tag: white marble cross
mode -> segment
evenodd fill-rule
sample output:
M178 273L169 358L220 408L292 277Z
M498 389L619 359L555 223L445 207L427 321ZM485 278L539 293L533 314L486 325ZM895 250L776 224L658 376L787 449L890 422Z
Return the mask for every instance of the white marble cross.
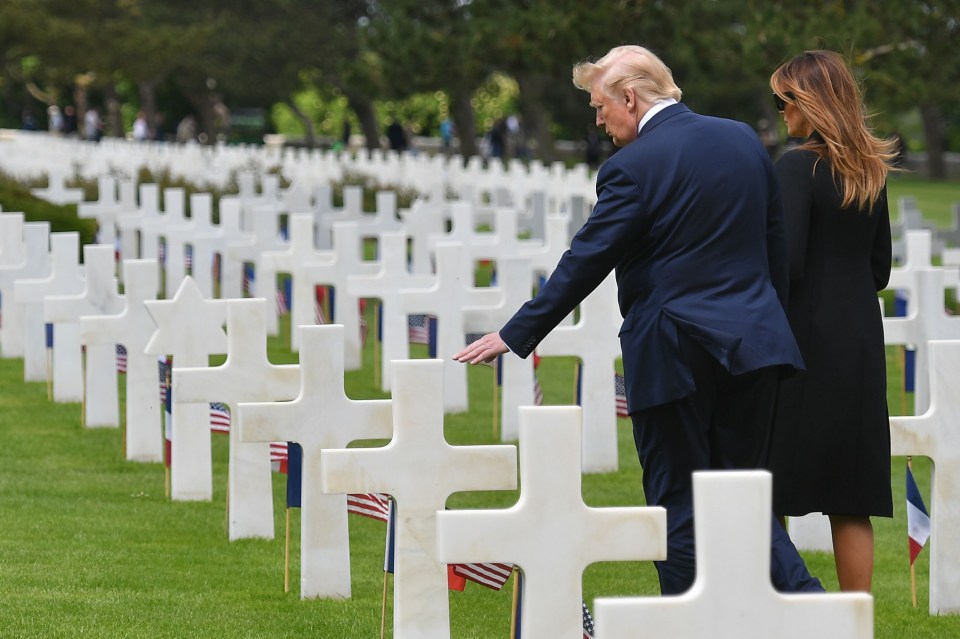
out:
M389 438L391 434L391 400L353 400L346 396L344 389L344 329L341 325L301 326L300 370L301 374L299 394L292 402L240 403L240 441L251 442L292 441L300 444L303 450L301 513L301 598L347 598L351 597L349 542L345 496L321 494L321 449L344 448L351 440Z
M891 454L927 456L933 461L931 508L929 611L931 615L960 613L960 549L956 541L960 523L960 427L960 396L956 391L957 381L960 377L960 340L930 342L930 355L931 399L928 409L921 415L908 417L891 417Z
M399 211L404 223L404 229L410 236L412 240L412 273L417 274L429 274L433 272L431 265L431 259L433 247L429 240L430 236L439 234L443 231L445 222L445 203L441 200L434 200L416 199L409 209Z
M159 270L164 273L164 279L168 278L167 269L172 257L168 249L164 257L165 263L160 260L160 240L172 222L183 221L184 217L184 189L164 189L162 212L159 207L159 190L155 194L151 193L147 197L156 198L156 202L151 199L144 200L144 190L142 186L141 191L141 210L145 212L143 218L138 221L137 227L140 233L140 257L150 260L155 260ZM171 288L164 283L165 297L171 297L170 292L177 289ZM180 263L184 262L181 254ZM121 229L123 219L121 216Z
M489 233L478 233L471 243L467 244L467 251L473 260L482 260L487 259L496 261L504 257L521 255L524 251L530 251L538 249L544 244L540 241L532 240L520 240L518 236L518 214L516 210L511 208L497 208L494 212L495 226L494 231Z
M283 250L265 251L261 254L259 263L261 267L262 275L258 273L258 277L274 277L282 272L291 276L291 319L290 344L292 352L297 352L299 347L299 333L295 328L301 325L315 325L315 303L314 284L307 276L309 265L313 263L331 263L336 259L332 251L319 251L314 246L314 220L312 214L294 214L289 217L289 243Z
M460 242L466 247L471 247L476 243L480 243L485 239L495 237L495 233L478 233L476 229L477 223L475 217L475 211L473 203L468 201L456 201L449 204L451 223L451 227L449 232L434 233L427 236L428 244L433 252L438 242ZM476 260L476 256L471 252L471 258Z
M583 471L589 473L615 471L618 467L618 452L616 402L614 375L616 359L622 356L618 336L622 319L617 306L615 277L612 272L597 288L581 302L579 322L571 326L557 326L540 344L536 351L542 356L575 356L581 360L581 404L584 412Z
M4 358L25 357L26 323L26 306L17 302L15 295L15 282L19 279L35 279L48 276L50 267L48 257L49 235L49 222L24 223L22 213L0 215L0 231L4 248L0 256L0 306L3 318L0 324L0 353ZM42 350L45 345L41 342L35 347Z
M519 216L518 223L519 228L530 233L531 238L543 242L545 238L545 220L547 216L548 203L547 200L547 192L543 190L536 190L529 193L526 199L526 206L518 212Z
M392 378L392 361L409 359L408 324L407 314L403 312L400 297L400 289L428 288L434 280L431 275L414 275L409 272L407 262L407 234L401 231L381 234L379 245L380 250L379 271L371 275L353 275L348 277L347 286L349 292L359 298L377 298L381 300L382 316L381 324L382 336L382 361L380 385L383 390L390 390Z
M60 205L79 203L83 200L83 193L81 189L77 188L68 188L66 185L66 176L65 172L58 170L51 170L48 174L48 186L44 188L35 188L31 189L31 194L35 197Z
M226 321L226 301L205 299L191 276L186 276L172 300L149 300L144 303L158 328L144 349L150 355L169 355L173 357L175 378L177 367L207 367L209 355L226 353L228 344L223 327ZM212 500L212 466L209 413L209 403L184 402L174 394L172 398L172 419L170 464L171 498L176 501Z
M44 305L46 322L65 327L77 333L79 345L83 343L80 333L80 317L85 316L114 315L122 311L124 304L123 298L118 294L113 244L84 245L85 288L80 295L61 295L47 296ZM90 344L86 346L83 389L84 401L84 427L119 427L119 404L117 382L116 349L115 344Z
M945 247L955 247L960 246L960 203L954 203L952 212L953 216L952 224L946 228L940 228L936 230L937 239L943 243Z
M159 286L156 260L125 260L123 264L126 306L117 315L80 317L81 339L86 345L123 345L127 351L125 419L125 457L128 461L149 462L163 462L163 446L157 358L143 351L156 327L143 302L157 298Z
M486 333L499 330L517 311L522 305L531 299L531 265L528 259L514 257L498 259L497 264L497 286L492 289L500 292L501 298L496 305L485 307L464 307L466 333ZM519 407L534 405L534 373L532 357L523 358L507 355L500 358L501 374L501 441L516 441L519 435Z
M165 239L165 268L164 289L166 298L171 298L180 287L186 275L185 246L194 234L194 221L186 217L185 204L185 191L181 188L165 188L164 193L164 206L165 214L162 227L158 229L158 234Z
M220 255L220 298L229 299L243 298L243 261L228 258L228 246L242 244L248 240L249 235L241 229L241 219L240 200L235 197L222 197L219 202L219 231L223 235L219 238L199 239L195 245L200 253L207 251L204 247L208 242L217 248L213 249Z
M394 362L393 401L393 438L386 447L326 450L321 453L321 487L325 493L388 493L396 500L395 530L394 638L424 637L440 638L449 636L449 614L446 565L436 558L437 513L444 510L447 498L455 492L482 490L515 490L517 481L517 460L515 446L452 446L445 440L442 396L443 372L440 360L407 360Z
M84 287L83 271L79 263L79 235L76 231L50 234L50 274L42 279L20 280L15 283L16 302L25 304L27 344L36 345L42 342L45 350L38 352L35 347L26 351L24 359L25 381L38 381L47 379L46 369L44 301L47 296L81 294ZM83 396L81 354L79 332L75 327L63 323L53 326L53 399L58 402L80 402Z
M873 599L866 593L827 594L823 593L784 594L776 591L770 581L770 535L771 476L763 471L694 472L694 498L697 576L692 588L679 596L606 598L596 599L594 613L597 638L682 637L692 639L750 639L828 637L832 639L873 639Z
M447 563L482 562L514 563L524 572L524 613L521 618L521 633L523 637L582 638L582 573L589 564L604 561L654 560L666 558L666 511L659 507L589 507L583 501L581 485L581 409L577 407L529 407L520 409L520 498L515 506L504 510L454 510L437 513L437 560Z
M332 230L336 223L345 222L359 223L366 217L363 213L363 191L362 187L354 185L343 186L343 207L339 209L334 209L329 199L323 204L319 204L320 198L318 200L318 205L314 213L317 229L317 247L325 251L335 246ZM328 198L332 197L332 191L328 191L329 195L322 196Z
M382 190L376 192L376 210L374 214L366 214L359 216L358 225L358 231L361 238L377 238L384 233L401 231L403 226L401 222L397 217L397 195L395 191Z
M117 231L116 222L122 211L118 195L116 178L110 176L99 176L98 181L98 200L91 202L81 201L77 206L77 216L82 219L95 219L97 224L97 242L113 246L117 238Z
M534 272L547 278L551 275L563 254L569 248L570 242L567 230L567 219L562 214L546 215L545 222L545 241L541 244L532 244L520 246L517 255L530 259Z
M225 233L220 227L213 224L212 213L212 195L208 193L191 193L190 198L190 204L192 233L187 235L186 241L192 249L192 263L191 274L203 295L208 299L214 298L214 283L213 272L214 254L223 249Z
M244 235L243 239L227 242L224 264L225 273L228 261L243 267L243 263L253 263L255 278L253 287L255 296L269 300L276 300L277 286L275 274L267 272L261 266L261 257L264 252L282 250L287 244L279 237L276 206L255 206L250 213L252 232ZM275 307L267 316L267 329L269 335L277 335L280 327ZM241 208L241 227L243 215Z
M332 322L345 326L345 347L344 362L347 370L356 370L362 367L359 304L359 297L350 293L346 283L351 275L375 274L379 268L376 262L370 262L362 260L362 246L356 223L350 222L340 222L333 225L333 249L328 260L309 262L303 266L302 277L312 290L315 285L329 285L334 287L335 299Z
M184 402L223 402L228 404L232 416L229 436L228 499L228 536L231 541L243 538L274 538L272 475L269 456L269 442L240 442L238 402L275 402L295 399L299 389L299 365L272 365L267 358L266 318L268 302L260 298L232 300L227 301L227 359L221 366L190 368L176 366L172 378L174 399Z
M24 243L24 215L20 213L1 213L0 218L0 310L4 319L0 323L0 356L7 358L22 355L23 321L21 306L14 303L13 284L15 275L26 262L26 254Z
M944 306L944 291L950 285L952 273L947 269L929 266L930 231L912 231L907 234L909 264L903 269L893 269L890 287L907 288L909 292L908 316L904 317L883 317L884 338L886 344L904 344L916 348L915 368L916 376L914 399L914 413L923 413L929 405L928 343L932 340L960 339L960 317L947 316Z
M158 256L157 237L153 236L152 245L145 237L141 239L141 235L143 224L147 219L155 221L161 217L159 198L159 188L157 184L140 184L139 189L139 195L140 203L138 207L125 208L117 218L120 240L120 252L122 260L142 258L156 260Z
M462 412L468 410L467 381L466 367L451 358L464 347L464 308L468 306L490 306L498 303L500 291L473 287L473 275L462 245L458 242L441 242L436 245L436 274L430 288L401 290L400 295L403 312L409 314L427 313L437 316L437 351L444 363L444 404L446 412Z
M580 229L584 225L590 214L591 210L590 205L584 197L580 196L574 196L570 198L569 203L564 212L568 218L568 236L572 238Z
M280 198L280 209L291 215L306 213L313 214L310 189L302 178L295 178L288 188L281 193Z

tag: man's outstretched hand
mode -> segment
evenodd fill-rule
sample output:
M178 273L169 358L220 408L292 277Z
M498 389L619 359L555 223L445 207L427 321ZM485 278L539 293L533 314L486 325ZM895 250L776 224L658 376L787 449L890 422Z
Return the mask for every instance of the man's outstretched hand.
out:
M476 364L492 362L499 355L509 352L509 349L500 337L498 332L492 332L473 342L457 354L453 356L454 360L463 363Z

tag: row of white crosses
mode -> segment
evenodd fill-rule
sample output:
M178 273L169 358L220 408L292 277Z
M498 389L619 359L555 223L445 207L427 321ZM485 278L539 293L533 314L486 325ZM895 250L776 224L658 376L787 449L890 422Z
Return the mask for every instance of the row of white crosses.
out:
M523 633L527 636L581 636L582 571L596 561L661 559L665 552L665 511L659 508L589 508L583 503L580 488L580 409L575 407L523 408L520 431L520 499L514 507L501 511L444 511L447 498L455 492L478 490L513 490L518 483L514 446L452 446L443 438L443 364L435 360L394 361L393 400L354 401L343 395L342 326L301 327L301 383L299 397L289 402L239 404L240 440L297 440L304 446L302 540L305 551L317 564L304 563L301 597L350 597L349 543L346 531L345 493L375 492L390 493L396 501L394 637L446 637L450 635L445 563L488 561L515 563L525 571ZM774 592L769 580L769 476L702 477L697 487L722 481L727 497L698 501L700 560L705 570L683 602L657 598L627 603L626 611L639 617L669 606L659 627L686 636L716 636L717 627L685 609L707 610L741 634L745 625L756 626L754 637L767 636L775 629L795 638L815 630L836 637L872 637L872 601L868 595L782 595ZM725 589L715 574L737 539L745 539L736 558L742 589ZM350 440L390 437L388 445L376 448L344 448ZM731 495L749 506L749 517L725 507ZM608 636L631 636L611 618ZM798 620L785 629L779 623L785 613ZM748 536L740 527L745 520L752 527Z
M114 248L110 245L89 245L84 248L84 266L78 264L78 237L76 233L50 233L47 223L24 223L21 214L4 214L0 215L3 249L0 253L0 283L5 319L0 329L3 357L24 357L25 381L42 381L47 378L45 324L53 324L52 380L54 401L83 403L83 420L86 427L115 427L119 425L116 373L116 345L127 347L126 458L134 461L162 461L162 449L156 358L145 355L144 348L155 327L142 302L157 297L158 282L155 260L129 261L124 264L125 294L119 296L114 271Z
M3 213L0 217L0 298L2 302L3 320L0 324L0 350L5 358L24 357L25 381L41 381L46 378L43 363L45 343L43 334L38 336L36 331L27 331L27 309L25 304L16 303L15 290L17 280L32 280L47 277L50 271L49 256L50 227L48 222L38 222L24 223L23 213ZM29 320L30 324L38 324L42 327L42 318L34 309Z
M76 295L82 293L84 285L82 269L79 263L79 234L75 232L50 234L50 274L43 278L20 280L15 283L15 302L25 305L26 333L24 364L25 368L25 380L47 379L45 362L46 358L46 326L45 299L49 296ZM82 397L81 355L78 328L71 324L59 323L53 326L52 374L54 399L61 402L80 401ZM28 360L30 365L28 378Z
M134 176L142 168L223 190L227 190L235 176L251 170L262 172L267 179L266 166L293 181L306 180L308 188L317 182L341 181L348 172L405 189L412 189L422 193L454 193L461 197L472 192L479 198L495 194L498 200L523 208L530 200L542 195L548 208L555 211L572 197L595 198L594 180L584 163L569 169L559 161L547 166L535 159L526 163L513 161L506 165L496 159L486 162L477 156L466 161L460 156L398 154L364 150L354 154L315 150L287 149L281 151L266 146L238 145L208 147L160 143L143 144L119 139L105 139L99 144L38 133L17 132L5 142L5 153L0 165L10 175L28 177L44 172L54 174L47 189L38 190L37 194L59 203L78 203L83 198L78 189L67 189L64 176L75 173L85 179L95 179L110 172L119 172Z
M960 552L946 540L960 525L960 503L956 498L960 491L960 402L956 393L951 392L960 376L960 318L947 315L943 302L945 289L958 287L956 268L933 267L931 257L932 233L928 230L906 232L907 258L903 266L892 273L890 287L908 289L908 315L904 318L884 318L885 338L888 344L906 344L916 349L915 417L891 416L892 455L926 456L932 460L929 610L931 614L960 613Z
M211 351L221 350L222 307L229 308L228 362L219 370L193 366L174 370L174 396L184 392L183 407L226 393L235 398L269 398L268 403L237 406L239 440L295 440L304 446L304 484L302 597L349 597L349 555L344 492L388 492L398 500L395 637L449 636L449 623L444 562L512 561L526 570L524 630L528 636L563 636L580 630L581 573L593 561L661 559L665 546L665 512L656 508L593 509L585 506L580 495L580 408L524 409L520 425L522 495L517 505L503 512L440 512L452 492L516 488L516 460L513 446L452 448L443 438L443 364L438 361L394 362L394 400L354 401L343 395L343 327L302 327L301 367L274 367L265 359L265 300L205 300L188 277L170 301L140 301L158 323L147 344L129 349L131 369L138 351L174 353L174 362L199 363ZM249 482L257 488L237 491L250 497L246 523L240 506L233 520L238 531L259 525L259 535L270 536L272 521L264 492L266 447L253 445L248 467L238 439L232 440L233 487ZM125 311L110 317L83 317L81 334L93 345L105 331L115 339L127 339L119 324L135 302L138 282L150 293L156 293L155 266L151 261L127 261L124 266L128 285ZM205 411L201 419L191 420L175 408L174 441L194 441L194 450L175 447L174 459L201 465L209 453L193 434L210 440ZM853 609L848 597L815 599L826 611L820 620L844 636L861 636L845 624ZM765 576L768 554L760 544L753 547L761 593L788 608L802 604L804 599L776 598ZM392 437L384 449L343 449L352 440ZM665 622L675 628L690 623L684 617ZM780 613L766 609L756 615L772 619ZM726 553L726 536L712 551ZM700 550L707 566L710 551L704 542ZM869 626L869 615L860 616L861 628ZM720 595L693 596L693 603ZM298 382L298 396L287 402ZM156 377L149 384L156 396ZM235 390L240 383L250 394ZM141 343L148 331L139 329Z
M54 390L58 382L58 376L71 375L77 380L84 379L79 391L84 402L84 424L89 427L117 427L119 423L119 407L116 378L116 345L107 343L88 344L81 361L81 317L86 316L113 315L123 310L124 298L118 294L115 273L114 248L110 245L99 244L84 246L84 280L82 293L71 295L47 295L44 305L46 322L55 324L54 354L62 361L68 362L67 371L61 373L56 367L57 359L54 360ZM64 338L69 330L70 339L64 344ZM65 346L71 350L66 353L61 352Z

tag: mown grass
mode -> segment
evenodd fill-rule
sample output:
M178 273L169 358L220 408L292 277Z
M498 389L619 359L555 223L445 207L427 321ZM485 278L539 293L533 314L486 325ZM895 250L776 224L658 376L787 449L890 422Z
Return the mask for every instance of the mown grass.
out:
M49 402L45 384L23 383L22 360L0 360L0 637L17 639L136 638L377 637L380 633L384 524L359 517L350 517L353 597L342 601L301 601L298 592L299 511L292 510L291 592L283 593L284 477L275 475L275 539L228 542L225 529L226 438L214 436L214 496L211 502L172 502L165 497L162 465L124 462L120 429L84 429L80 422L80 405ZM927 615L929 556L925 550L916 562L919 608L911 607L905 517L904 458L892 462L895 519L876 519L875 636L882 639L960 636L960 616L934 617ZM512 581L499 593L470 583L463 593L450 593L451 637L458 639L505 637L509 632ZM619 421L620 471L583 477L583 499L592 506L637 505L644 503L628 420ZM451 443L463 445L494 442L492 414L493 371L484 367L470 368L470 412L446 417L445 434ZM587 602L598 596L657 594L656 576L650 562L602 563L586 569L583 586ZM573 359L544 358L539 373L547 405L573 402ZM372 341L364 351L364 368L346 375L347 394L356 399L385 396L375 389ZM909 414L912 398L903 392L900 350L891 347L888 352L890 414ZM457 493L447 503L452 508L501 508L516 502L517 492ZM831 590L837 590L832 554L804 552L811 571ZM297 361L287 347L290 329L282 323L280 336L269 339L270 358L276 363ZM913 460L920 491L929 498L930 463L925 459ZM387 636L393 636L388 612ZM419 346L413 356L427 356Z
M380 629L384 524L359 517L350 517L353 597L343 601L300 601L298 594L298 510L292 510L291 593L283 593L284 477L275 475L276 539L227 542L225 531L226 438L214 436L214 499L210 502L172 502L165 498L162 465L124 462L121 451L122 433L115 429L84 429L80 424L80 405L48 402L44 384L22 382L21 360L0 360L0 540L0 636L17 638L130 637L377 637ZM958 636L960 618L927 616L928 555L924 551L917 562L919 609L911 608L904 508L904 459L892 460L896 518L877 521L877 558L875 596L876 637L881 638ZM512 584L498 593L470 583L465 592L450 593L452 638L482 638L508 635ZM643 504L640 476L627 420L620 420L620 471L583 477L583 499L592 506ZM490 403L493 380L491 369L470 368L471 411L446 418L445 433L451 443L467 445L494 441ZM584 595L588 602L597 596L657 594L655 571L648 562L594 564L584 574ZM573 392L573 359L545 358L539 372L547 403L570 403ZM458 493L447 502L451 508L501 508L516 502L517 492ZM384 396L373 388L372 345L367 344L364 369L346 374L347 393L356 398ZM890 412L909 412L910 396L902 393L898 349L889 349ZM804 553L811 569L831 591L837 589L831 554ZM269 341L272 361L296 361L287 349L288 329L284 324L281 335ZM916 458L914 471L924 494L929 495L929 462ZM414 356L426 356L419 347Z

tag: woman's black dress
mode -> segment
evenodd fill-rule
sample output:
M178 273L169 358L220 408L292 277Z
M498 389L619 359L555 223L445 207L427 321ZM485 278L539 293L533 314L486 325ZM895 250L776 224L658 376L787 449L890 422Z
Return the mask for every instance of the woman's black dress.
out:
M885 352L882 321L877 292L887 285L891 264L890 223L885 189L871 211L840 208L841 192L832 175L829 163L810 150L797 149L786 152L776 164L781 185L790 255L791 270L788 315L807 369L781 381L774 426L771 435L769 466L773 473L774 511L779 515L799 516L812 512L841 515L892 516L890 469L890 441L886 394Z

